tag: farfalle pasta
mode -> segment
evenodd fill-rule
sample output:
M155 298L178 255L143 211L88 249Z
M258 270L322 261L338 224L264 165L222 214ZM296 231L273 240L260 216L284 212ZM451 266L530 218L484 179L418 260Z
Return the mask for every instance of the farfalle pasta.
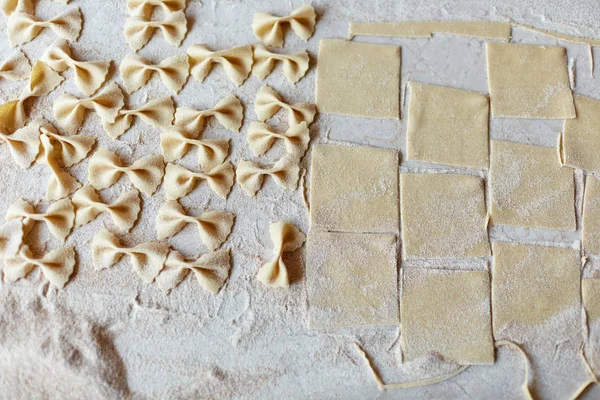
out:
M4 14L4 15L9 16L15 12L33 13L34 9L33 5L32 0L0 0L0 8Z
M35 38L43 29L48 28L61 38L72 41L76 41L79 37L82 27L82 16L79 8L73 8L47 21L42 21L34 15L23 12L14 12L8 17L7 26L7 31L11 47L14 47L29 42Z
M271 73L276 63L281 61L284 75L292 83L298 82L306 73L309 67L309 57L308 52L304 51L288 54L273 53L269 51L263 46L259 45L254 45L254 57L253 74L263 80Z
M157 128L164 128L171 125L174 119L175 107L173 100L170 96L165 96L158 99L150 101L144 105L136 109L120 109L114 122L110 122L102 120L103 127L106 133L115 140L126 132L131 126L135 118L138 118L147 124Z
M208 249L212 251L216 250L227 238L231 232L235 218L233 214L223 211L211 211L205 212L197 216L188 215L182 206L175 199L167 202L159 209L156 222L157 238L161 240L169 238L175 235L183 229L187 224L193 224L197 226L201 240Z
M187 0L127 0L127 7L130 15L141 16L147 19L150 18L155 7L161 8L163 12L167 14L185 10Z
M193 271L195 277L202 287L213 295L218 293L228 278L231 265L230 253L229 249L224 249L218 251L205 254L195 260L186 260L180 253L173 250L170 252L165 263L165 267L155 280L162 291L167 293L184 280L190 271Z
M53 154L60 162L65 167L70 167L80 162L87 157L95 143L96 137L85 135L64 136L60 135L51 123L43 119L38 119L34 122L38 123L40 133L48 138L53 148Z
M51 142L49 137L41 134L40 139L44 152L42 162L48 165L51 173L47 187L46 200L58 200L68 196L69 196L82 186L70 173L66 171L59 165L54 152L54 147Z
M289 286L289 276L287 268L283 260L283 253L294 251L302 247L305 241L306 237L303 233L290 223L281 221L270 225L269 231L274 247L274 258L261 266L257 274L257 279L268 286L277 287L285 287Z
M105 81L111 64L111 60L101 61L79 61L74 59L68 42L63 39L58 39L54 44L49 47L43 55L42 60L50 67L56 71L63 72L68 69L72 69L76 86L87 96L93 95L102 85Z
M265 177L269 176L280 186L290 190L296 190L299 174L299 168L298 157L288 155L283 157L270 167L262 166L256 163L244 160L240 160L236 173L236 181L249 196L254 196L262 186Z
M239 132L243 119L243 106L239 99L234 95L230 95L220 101L212 108L204 110L199 110L189 107L178 107L175 114L175 124L183 128L192 137L197 137L203 131L207 117L215 117L220 124L227 129L235 132Z
M7 220L22 219L24 235L28 235L33 228L36 222L43 222L46 226L51 234L59 240L64 241L71 231L73 227L74 223L75 214L73 205L69 199L62 199L51 204L44 213L38 213L32 205L23 199L18 200L9 207L6 217Z
M73 206L75 207L75 225L78 226L84 225L92 221L101 213L108 213L117 227L123 231L129 231L135 223L138 217L141 208L139 192L134 189L126 192L121 195L113 202L109 204L102 201L97 193L92 186L86 185L76 192L72 199Z
M229 154L229 139L220 138L208 139L196 139L190 138L179 128L175 126L168 129L160 134L161 150L165 161L170 162L181 159L192 149L195 148L198 155L198 162L203 170L210 170L223 162Z
M3 61L0 67L0 79L4 79L14 81L26 80L30 77L32 68L30 63L27 57L20 50L16 50L13 54Z
M289 25L294 32L303 40L308 40L313 34L316 22L316 13L313 7L309 5L304 5L292 11L290 15L283 17L277 17L268 13L260 12L255 15L252 25L255 36L262 42L268 45L276 47L282 47L284 42L284 25Z
M282 101L281 96L269 86L265 85L259 91L255 100L255 111L259 120L263 122L273 117L274 114L282 108L288 112L288 120L290 126L305 122L309 125L314 119L317 110L315 104L301 103L290 105Z
M14 160L21 168L25 169L31 166L38 156L40 148L40 134L39 123L33 122L17 130L13 134L8 134L0 131L0 144L5 143L9 149L11 155Z
M142 16L131 16L126 19L124 29L124 33L128 44L134 51L138 51L148 43L156 30L160 30L167 41L174 46L180 46L187 32L187 21L183 10L178 12L170 13L166 15L164 20L158 21L154 21Z
M169 89L177 93L184 87L189 75L189 68L188 57L184 54L180 54L164 59L158 64L153 64L147 59L134 55L127 55L122 61L120 65L120 73L125 87L128 93L132 93L144 86L154 73L158 73L163 84Z
M193 172L179 165L171 163L167 164L165 175L165 184L166 196L168 200L175 200L188 194L196 187L199 181L206 181L212 191L221 197L226 199L234 182L234 170L231 162L225 162L206 172Z
M274 128L262 122L253 121L250 125L247 134L249 145L255 155L259 156L264 154L271 148L275 141L279 140L283 141L287 153L302 156L307 150L310 140L309 130L305 121L299 124L290 126L286 132L279 132Z
M189 46L187 52L190 62L190 71L192 76L199 82L203 82L212 69L214 64L221 64L227 76L238 86L242 85L249 75L251 71L253 62L253 50L251 45L246 45L219 51L211 51L207 46L200 44Z
M151 283L162 270L169 251L169 244L158 242L146 242L130 248L122 245L117 237L106 229L102 229L94 238L92 242L92 259L94 266L97 270L107 269L119 261L124 255L128 256L135 272L146 282Z
M0 225L0 259L6 259L15 256L18 252L23 242L24 234L22 220L12 220Z
M114 123L119 111L124 106L124 99L122 91L117 84L113 82L93 96L88 98L80 99L66 93L61 94L56 100L53 107L54 116L61 127L70 134L76 134L82 125L88 110L94 111L104 120Z
M133 186L145 194L152 195L157 189L161 183L164 171L164 162L162 156L158 155L140 158L129 166L125 166L116 154L104 148L100 148L90 159L88 167L89 179L92 186L96 189L104 189L109 187L116 183L123 174L127 175Z
M76 262L76 252L73 246L53 250L40 257L35 257L29 247L25 245L21 249L17 255L4 260L4 281L7 283L12 283L27 276L34 268L40 268L42 274L51 284L60 289L64 288L74 270Z

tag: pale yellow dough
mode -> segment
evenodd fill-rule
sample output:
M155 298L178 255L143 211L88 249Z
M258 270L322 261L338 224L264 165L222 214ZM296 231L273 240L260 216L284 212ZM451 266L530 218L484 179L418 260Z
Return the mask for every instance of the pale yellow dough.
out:
M406 361L435 354L447 361L463 364L485 364L494 362L494 342L492 337L490 303L490 289L489 272L483 271L435 270L429 269L411 268L402 270L401 324L403 353Z
M488 169L489 163L489 143L488 139L489 113L489 97L484 94L452 88L415 82L409 82L410 98L408 116L407 139L407 159L448 165L481 169Z
M600 279L582 279L582 292L583 300L586 312L588 324L592 325L600 321Z
M392 150L364 147L354 147L327 145L318 145L313 148L312 158L311 197L311 229L316 230L357 232L399 232L398 185L399 164L398 153Z
M600 101L592 98L580 96L575 96L575 105L577 118L569 120L565 120L563 128L563 147L564 161L565 165L582 169L588 172L600 174L600 154L597 150L600 146L600 126L597 121L600 121Z
M400 119L400 77L401 51L399 46L358 43L335 39L325 39L320 41L317 69L316 102L320 112L372 118L393 119Z
M496 118L567 119L576 118L575 109L568 75L566 49L562 47L524 44L487 43L487 60L492 116Z
M483 181L479 177L448 174L401 174L402 237L404 244L404 257L411 258L479 257L491 255L486 226L486 212Z
M586 178L586 182L584 198L583 217L583 225L582 242L585 254L600 254L600 182L597 177L589 174Z
M495 224L502 224L521 227L572 231L576 230L574 196L574 181L572 169L561 166L554 148L520 144L503 141L491 141L491 163L490 176L491 198L491 222Z
M495 39L509 41L511 34L511 24L507 22L463 21L404 21L393 23L350 23L350 39L357 35L374 36L404 37L415 38L428 38L435 34L447 34L487 39Z
M554 318L565 323L557 323L553 333L569 336L576 335L580 329L580 267L579 250L494 242L492 246L494 256L492 274L492 302L494 338L501 339L517 340L524 330L532 329L537 325L551 323ZM567 332L560 332L560 326L566 327Z
M329 328L370 325L397 325L399 321L398 308L396 235L386 234L313 233L308 235L307 250L307 284L309 309L308 316L308 328Z

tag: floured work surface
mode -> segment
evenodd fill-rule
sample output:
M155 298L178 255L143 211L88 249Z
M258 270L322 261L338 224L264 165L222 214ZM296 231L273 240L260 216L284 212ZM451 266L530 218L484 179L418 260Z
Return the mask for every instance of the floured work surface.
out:
M308 235L307 254L308 326L312 328L330 328L369 325L398 325L398 307L396 241L395 235L385 234L315 233Z
M350 38L363 35L368 36L389 36L413 38L428 38L435 34L444 34L475 37L475 38L494 39L506 41L510 40L511 28L511 24L506 22L470 21L403 21L405 22L371 23L350 22Z

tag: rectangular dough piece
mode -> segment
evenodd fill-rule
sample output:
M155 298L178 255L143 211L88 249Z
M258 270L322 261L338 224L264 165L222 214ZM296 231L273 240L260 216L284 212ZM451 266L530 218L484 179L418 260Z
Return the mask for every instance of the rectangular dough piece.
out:
M442 86L413 82L409 82L410 98L408 116L407 139L407 159L461 167L465 167L488 170L489 165L489 97L484 94Z
M576 231L575 208L575 195L573 169L561 166L555 148L520 144L504 141L492 140L491 145L491 160L490 177L491 199L491 222L495 224L567 231Z
M397 252L396 235L386 234L313 233L308 234L306 268L309 310L308 315L308 328L331 328L370 325L395 325L399 324L398 305Z
M586 181L584 195L583 218L583 225L582 242L584 250L584 254L589 254L600 255L600 182L597 177L590 174L586 176Z
M568 75L566 49L562 47L490 42L487 46L487 60L492 116L496 118L564 119L575 118L576 114Z
M583 298L588 324L593 325L600 323L600 279L582 279L582 292ZM600 334L600 331L597 333Z
M404 257L411 258L483 257L491 255L486 224L486 211L483 180L479 177L462 175L429 173L427 174L401 174L402 237L404 244Z
M600 174L600 136L600 101L592 98L581 96L574 96L577 118L564 121L563 130L563 142L562 142L565 165L582 169L589 172Z
M465 21L403 21L399 22L359 23L350 22L350 33L349 38L351 39L355 36L373 36L396 37L421 38L429 38L434 34L445 34L487 39L496 39L508 42L511 34L511 24L507 22Z
M485 364L494 363L494 347L491 324L489 272L482 271L435 270L431 269L411 268L402 270L401 323L401 334L403 352L406 362L433 354L437 355L447 361L462 364Z
M319 112L371 118L394 119L400 119L400 79L401 49L397 46L353 42L336 39L324 39L320 41L317 67L316 90L316 101Z
M496 242L492 246L493 257L492 278L492 300L494 336L496 340L503 339L522 341L527 339L527 333L535 334L535 328L548 325L557 338L575 337L581 331L580 316L580 260L578 250Z
M398 151L368 147L356 147L329 145L315 145L313 149L312 156L310 202L311 229L316 230L353 232L394 233L399 231L399 185L398 181L399 167Z

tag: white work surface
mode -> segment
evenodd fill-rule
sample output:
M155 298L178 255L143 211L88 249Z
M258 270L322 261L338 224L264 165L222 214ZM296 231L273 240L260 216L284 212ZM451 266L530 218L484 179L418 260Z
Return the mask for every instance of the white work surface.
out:
M378 327L319 331L306 328L307 297L303 247L288 258L293 284L287 289L267 288L254 277L260 265L273 255L268 232L269 223L287 219L307 234L310 225L300 189L288 192L268 180L255 198L248 197L236 183L226 202L203 186L181 201L185 208L229 210L237 216L235 227L225 246L231 248L233 265L229 280L217 296L210 295L190 276L167 297L153 284L144 283L124 260L107 270L95 271L91 262L90 241L103 226L113 227L107 214L71 233L66 244L77 246L78 266L68 285L58 292L36 272L14 284L0 283L0 398L112 398L357 399L376 398L523 399L524 362L515 351L499 350L495 365L473 366L455 378L433 386L381 392L352 344L358 341L371 356L385 383L418 380L444 374L457 368L429 360L402 365L398 329ZM279 67L263 82L252 76L238 89L217 66L202 84L191 78L175 100L177 104L206 109L228 94L236 94L245 105L245 121L240 135L210 123L204 136L232 138L231 162L254 158L244 135L250 122L256 119L253 103L257 91L266 82L291 102L314 101L316 55L320 38L347 38L350 21L449 20L510 20L564 33L596 35L600 13L597 1L532 0L440 1L436 0L370 1L313 1L318 14L315 34L307 43L288 32L284 52L309 49L312 68L295 87L284 78ZM455 36L437 35L430 39L355 38L360 41L399 44L402 48L402 92L409 79L487 93L485 41ZM139 54L156 61L185 51L192 44L203 43L216 50L256 42L251 26L254 12L264 11L284 16L304 2L296 1L191 0L186 11L190 28L181 48L172 47L158 33ZM83 60L113 59L110 79L121 83L117 68L121 59L131 52L121 31L127 15L126 0L72 0L70 6L80 6L85 20L82 35L72 46L76 57ZM346 142L405 150L406 120L375 120L320 114L311 128L312 144L322 142ZM577 344L552 344L552 351L534 356L537 395L546 399L567 399L588 378L576 352ZM6 147L0 147L0 215L18 198L24 198L45 209L44 197L49 174L43 164L23 171L13 162ZM159 131L138 121L118 142L104 134L98 117L91 112L80 132L98 137L98 145L116 151L127 162L159 151ZM555 147L563 121L493 120L491 138ZM591 79L587 45L570 44L517 28L512 31L516 42L564 45L575 67L575 93L597 97L600 79ZM578 233L557 233L493 227L491 239L579 248ZM123 240L127 246L155 239L156 212L165 200L163 186L151 197L143 196L143 208L138 223ZM189 258L205 251L193 226L188 226L170 243ZM35 103L32 117L42 115L53 121L51 104L62 91L81 96L68 71L66 84ZM132 107L169 92L156 77L128 99ZM38 223L27 241L40 254L61 245ZM38 58L57 37L47 29L32 42L21 47L31 60ZM40 0L37 13L44 20L66 9L61 3ZM483 269L489 260L438 262L437 267ZM25 83L1 81L0 100L14 99ZM12 54L6 34L6 18L0 16L0 60ZM111 201L131 185L125 177L103 196ZM81 183L87 182L88 158L70 170ZM285 150L279 145L259 161L276 160ZM402 162L402 170L420 170L433 167ZM183 164L194 168L196 153L190 151ZM577 173L577 195L581 198L583 177ZM600 389L594 387L588 398L600 397ZM403 95L402 116L406 116L407 106ZM310 150L302 163L309 167ZM281 129L287 120L278 115ZM586 276L595 274L589 264ZM427 263L406 264L406 268Z

